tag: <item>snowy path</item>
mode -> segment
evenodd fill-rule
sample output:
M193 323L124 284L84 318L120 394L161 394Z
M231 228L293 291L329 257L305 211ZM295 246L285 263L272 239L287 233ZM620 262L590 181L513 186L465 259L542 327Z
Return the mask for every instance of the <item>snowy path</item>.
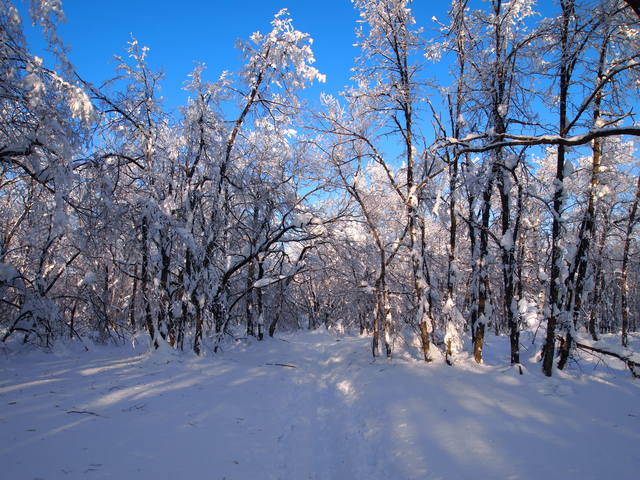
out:
M355 337L337 338L323 333L303 333L232 349L217 357L201 358L169 352L136 353L126 349L98 349L88 354L64 355L31 354L0 359L0 477L7 480L60 479L344 479L573 479L634 479L640 468L640 382L629 379L625 372L546 379L532 371L521 377L502 367L479 367L463 362L453 369L439 362L429 365L406 358L372 362L368 355L368 339Z

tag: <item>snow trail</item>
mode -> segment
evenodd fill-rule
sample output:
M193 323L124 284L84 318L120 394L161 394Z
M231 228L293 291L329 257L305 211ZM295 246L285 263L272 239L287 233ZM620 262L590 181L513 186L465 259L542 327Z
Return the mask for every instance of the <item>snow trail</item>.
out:
M397 359L371 361L368 337L336 337L322 331L234 345L218 356L199 358L166 350L152 353L120 348L95 348L90 353L14 355L0 360L0 460L6 480L59 479L173 479L177 478L234 479L524 479L562 479L634 478L640 464L637 446L640 439L640 385L624 372L611 369L573 376L563 373L549 380L538 373L538 364L530 366L523 377L503 366L478 366L462 359L454 369L438 361L428 365L400 352ZM488 352L508 348L506 338L488 342Z

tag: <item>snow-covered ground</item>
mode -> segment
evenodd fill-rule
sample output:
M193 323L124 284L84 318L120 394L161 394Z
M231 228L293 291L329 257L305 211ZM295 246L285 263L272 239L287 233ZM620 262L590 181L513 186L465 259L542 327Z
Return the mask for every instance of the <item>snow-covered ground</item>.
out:
M568 373L559 372L549 380L539 373L539 364L526 364L522 377L504 363L507 338L489 338L487 365L477 366L464 357L452 369L439 359L429 365L417 360L417 353L406 348L392 360L370 361L368 338L333 335L314 331L228 347L222 354L200 358L163 349L152 354L139 347L93 347L90 352L69 351L18 353L0 352L0 478L8 480L33 479L346 479L547 479L636 479L640 468L640 380L634 380L614 358L608 366L586 357Z

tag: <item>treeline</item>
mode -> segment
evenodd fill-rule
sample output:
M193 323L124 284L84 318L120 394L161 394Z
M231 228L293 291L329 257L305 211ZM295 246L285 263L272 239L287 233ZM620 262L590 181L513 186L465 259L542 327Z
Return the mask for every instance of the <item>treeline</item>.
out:
M49 346L59 338L117 339L145 330L156 347L163 341L178 349L216 349L225 335L272 336L277 328L338 327L372 333L372 355L392 355L394 335L414 328L426 361L440 349L451 363L468 335L477 361L482 362L484 336L489 332L511 336L511 363L520 363L520 332L525 328L547 333L542 357L544 373L551 375L555 356L563 369L581 329L595 338L602 332L619 332L623 346L637 326L640 309L637 222L640 197L639 166L634 140L640 133L634 118L640 83L640 27L637 16L624 2L608 0L581 2L562 0L544 18L531 0L452 1L449 17L428 34L417 25L407 0L354 0L363 22L356 36L362 54L356 59L352 83L338 98L323 94L319 107L309 108L301 90L325 77L315 68L310 36L296 30L286 10L275 15L270 33L254 33L241 47L245 62L239 71L208 82L201 64L188 79L189 102L176 113L164 109L157 90L162 76L148 67L147 50L132 39L125 56L118 58L117 76L99 88L85 81L68 60L55 28L62 15L59 1L31 2L31 14L48 41L58 66L53 69L29 51L15 5L2 0L0 43L0 330L3 342L12 339ZM447 78L429 78L433 62L443 62L451 70Z

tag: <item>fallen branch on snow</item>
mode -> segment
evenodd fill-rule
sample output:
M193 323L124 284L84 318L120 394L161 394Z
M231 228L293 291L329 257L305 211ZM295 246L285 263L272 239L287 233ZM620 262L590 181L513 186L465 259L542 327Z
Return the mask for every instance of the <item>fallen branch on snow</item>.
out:
M608 351L603 349L584 344L577 342L575 342L576 347L583 350L588 351L594 352L615 357L624 362L631 372L635 378L640 378L640 363L635 361L630 358L615 352Z
M265 365L276 366L286 367L291 368L297 368L297 366L296 365L280 363L265 363Z
M81 410L71 410L66 412L68 414L84 414L96 416L101 417L107 418L97 413L91 411Z

